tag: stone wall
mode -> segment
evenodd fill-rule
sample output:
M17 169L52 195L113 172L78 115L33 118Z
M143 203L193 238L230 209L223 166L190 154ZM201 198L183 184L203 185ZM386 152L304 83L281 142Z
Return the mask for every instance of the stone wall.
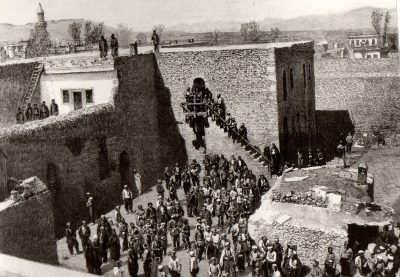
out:
M58 235L62 235L65 222L70 221L74 224L87 217L85 192L91 192L95 200L95 209L97 218L102 213L107 212L121 202L122 185L129 184L136 193L133 178L134 168L142 175L142 185L145 190L153 186L164 165L160 160L159 139L159 117L157 111L157 95L155 83L154 55L142 55L133 58L125 57L115 61L120 87L114 99L115 106L111 104L98 105L59 116L15 126L0 131L0 146L8 157L7 164L8 176L20 179L34 175L46 181L55 195L55 210Z
M298 251L297 251L299 258L303 265L311 267L314 260L318 260L321 266L323 267L328 247L332 245L333 250L337 257L339 256L341 248L348 237L332 232L325 232L304 227L291 226L288 222L281 225L277 223L273 223L268 225L262 224L260 228L256 229L252 238L258 241L264 234L268 239L272 240L276 237L279 238L282 245L286 246L288 242L297 246Z
M30 77L34 68L35 63L20 63L22 64L17 64L2 66L0 66L0 127L9 126L16 123L16 114L18 106L20 105L24 94L28 89ZM33 102L38 102L40 99L40 87L33 97Z
M14 204L4 209L0 210L0 251L6 254L16 256L22 258L43 263L58 264L58 258L57 254L54 217L52 209L52 200L51 193L48 191L37 195L28 199Z
M314 56L313 43L295 44L289 48L279 48L275 49L276 70L276 80L278 104L279 124L279 139L284 156L288 159L293 158L292 153L296 153L297 148L303 148L300 150L305 151L313 146L316 131L315 108L315 91L314 68Z
M376 59L372 60L318 60L315 65L316 75L316 101L318 110L348 110L357 132L369 132L372 126L378 127L382 130L386 130L390 131L399 129L398 121L400 117L398 110L400 84L399 69L399 63L397 59Z
M170 92L173 111L176 121L184 122L184 115L179 104L185 101L184 94L187 87L191 87L194 79L198 77L203 78L216 99L217 94L221 94L225 101L227 109L239 124L244 122L247 127L249 140L254 144L260 146L268 144L272 141L278 142L277 118L277 107L275 71L274 49L262 48L253 49L225 49L198 51L189 51L162 53L157 56L157 64L166 89ZM182 135L188 143L186 147L191 147L192 135L184 133L184 129L179 127Z

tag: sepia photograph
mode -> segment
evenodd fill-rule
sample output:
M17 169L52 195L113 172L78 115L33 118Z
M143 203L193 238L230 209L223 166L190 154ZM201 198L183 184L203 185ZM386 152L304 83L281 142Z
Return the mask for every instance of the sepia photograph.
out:
M400 69L397 0L70 0L0 0L0 277L88 277L93 276L124 277L400 277Z

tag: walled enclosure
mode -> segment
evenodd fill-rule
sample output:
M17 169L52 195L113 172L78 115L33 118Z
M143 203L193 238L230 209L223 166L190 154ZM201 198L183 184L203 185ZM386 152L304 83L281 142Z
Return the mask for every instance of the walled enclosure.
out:
M52 204L52 197L50 192L47 190L26 200L9 205L5 202L0 203L4 208L0 208L0 240L0 251L6 254L43 263L58 264L55 230L55 225Z
M91 192L94 197L97 217L102 213L110 210L121 201L121 185L126 184L133 186L133 168L142 175L142 184L145 190L153 185L164 163L160 160L159 135L159 126L169 120L167 116L158 122L161 116L157 112L157 99L162 98L168 102L168 96L163 95L164 91L157 91L155 84L154 55L142 55L130 58L125 57L115 60L115 68L118 72L119 88L114 98L114 104L97 105L65 115L15 126L0 131L0 147L8 156L7 164L8 176L20 179L34 175L46 181L55 195L55 211L58 236L62 234L65 222L72 220L75 224L87 216L85 192ZM169 132L170 136L178 137L173 128ZM174 148L180 146L176 140Z
M348 110L355 127L356 132L369 132L372 126L378 127L382 130L399 130L398 122L400 118L398 113L399 93L400 88L399 65L398 59L379 59L359 60L337 59L322 59L317 61L315 65L316 91L316 104L318 110Z

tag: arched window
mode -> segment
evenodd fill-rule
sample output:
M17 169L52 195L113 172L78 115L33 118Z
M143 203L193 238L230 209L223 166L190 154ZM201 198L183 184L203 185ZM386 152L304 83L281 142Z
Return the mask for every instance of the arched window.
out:
M303 78L304 88L308 87L307 86L306 77L306 66L307 65L303 64Z
M286 101L287 99L287 85L286 74L286 70L283 70L283 77L282 81L283 89L283 100Z
M290 68L290 89L293 90L294 86L294 79L293 72L293 68Z

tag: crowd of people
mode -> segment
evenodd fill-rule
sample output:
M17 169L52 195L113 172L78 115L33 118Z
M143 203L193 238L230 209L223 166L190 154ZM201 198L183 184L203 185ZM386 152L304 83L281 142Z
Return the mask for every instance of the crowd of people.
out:
M50 116L55 116L59 114L58 104L56 104L54 99L53 98L51 103L50 108L47 106L45 101L42 102L39 107L35 103L32 108L31 103L28 103L24 111L21 107L18 107L18 112L17 110L16 119L18 124L23 124L23 123L47 118Z
M242 272L249 266L255 274L262 269L257 250L258 246L250 237L247 230L247 220L260 204L261 196L269 190L268 180L262 175L257 179L241 157L232 156L228 159L222 155L215 155L211 157L206 156L202 166L194 159L189 165L181 168L177 163L171 171L167 167L164 172L164 180L159 179L155 187L158 195L156 202L149 202L146 208L139 204L134 211L132 205L131 190L125 186L122 195L124 201L126 214L135 214L136 221L128 223L122 214L121 207L117 205L113 218L106 218L103 214L100 218L95 234L92 234L86 219L77 230L86 260L87 269L91 273L101 274L101 265L110 260L115 263L116 277L120 268L121 252L127 251L129 276L137 276L140 259L146 276L163 276L168 272L169 276L180 276L182 265L175 251L186 250L190 253L189 270L192 277L199 274L198 263L203 260L209 261L209 276L236 276L236 271ZM76 235L68 222L66 230L66 243L71 254L80 253ZM183 189L186 199L186 212L178 198L177 190ZM188 219L196 216L196 223L193 240L193 232ZM161 264L166 255L170 257L167 271ZM89 223L93 220L93 207L89 205ZM93 197L88 194L88 200L93 201ZM202 170L204 177L199 177Z

